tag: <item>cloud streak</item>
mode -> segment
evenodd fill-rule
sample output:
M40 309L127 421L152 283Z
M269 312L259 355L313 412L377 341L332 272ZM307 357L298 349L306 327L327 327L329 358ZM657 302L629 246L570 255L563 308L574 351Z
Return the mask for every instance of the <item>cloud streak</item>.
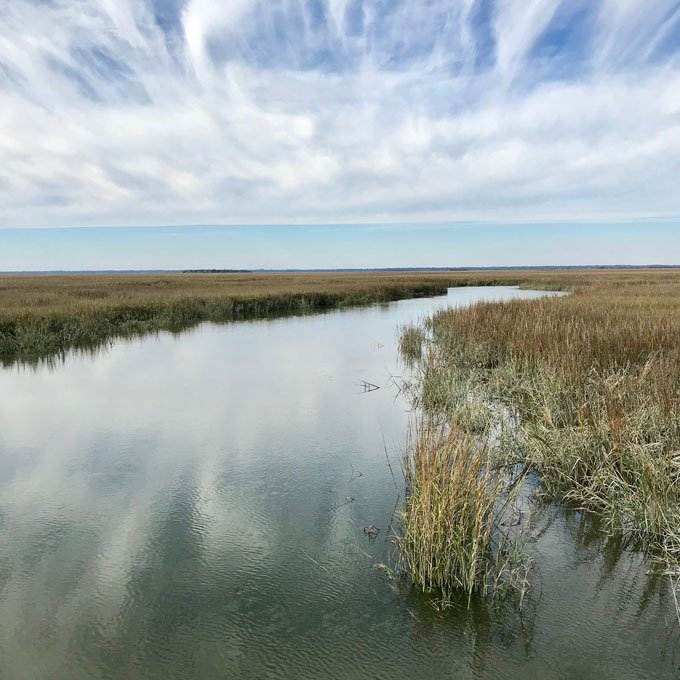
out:
M626 219L680 215L676 178L680 175L680 2L671 0L587 2L583 0L474 0L419 2L412 0L305 0L209 2L205 0L51 0L14 0L0 4L0 226L55 225L459 220Z

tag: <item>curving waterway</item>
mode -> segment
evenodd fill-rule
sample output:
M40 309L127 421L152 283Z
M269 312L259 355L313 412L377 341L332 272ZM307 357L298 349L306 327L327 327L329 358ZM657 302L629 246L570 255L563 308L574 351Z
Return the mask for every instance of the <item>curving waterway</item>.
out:
M515 602L439 611L392 574L396 558L390 535L403 494L400 466L409 422L408 406L391 380L402 372L396 349L398 327L443 307L487 299L529 298L544 294L504 287L451 289L446 297L411 300L310 316L219 325L205 324L177 336L167 333L115 343L94 354L72 352L51 365L0 368L0 676L1 680L157 679L529 679L618 680L680 677L680 636L665 576L647 576L650 566L616 540L606 540L588 518L549 507L539 514L529 550L534 561L533 588L519 611ZM381 530L373 539L363 529L373 525ZM362 380L381 388L363 393Z

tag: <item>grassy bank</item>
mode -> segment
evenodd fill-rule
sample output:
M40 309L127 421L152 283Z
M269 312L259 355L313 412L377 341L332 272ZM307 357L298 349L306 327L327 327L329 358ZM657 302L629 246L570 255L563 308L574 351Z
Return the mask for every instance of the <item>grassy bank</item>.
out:
M443 422L453 419L459 432L461 426L490 448L488 466L521 465L536 472L541 480L540 493L547 499L597 513L609 533L618 535L661 561L664 569L675 570L680 566L680 272L631 272L609 277L583 273L580 280L572 279L573 295L556 298L481 304L436 314L419 332L428 338L419 344L417 332L409 328L401 348L420 368L416 399L428 416ZM437 549L429 560L446 565L451 556ZM418 483L427 483L439 473L429 468L419 474ZM414 510L407 502L404 518L407 528ZM414 580L427 589L430 585L413 570ZM477 465L474 446L466 464ZM477 492L468 493L468 503L477 504ZM459 580L455 570L448 571L451 584ZM485 530L491 531L493 517L487 517ZM460 495L461 489L449 489L450 495ZM472 553L471 542L462 552ZM422 452L413 451L412 456L422 458Z
M584 276L613 283L628 275L620 270L582 271L577 270L515 271L480 270L461 272L288 273L260 274L240 273L128 274L106 275L0 276L0 361L7 363L18 359L29 360L56 354L75 347L93 347L112 338L161 330L180 330L202 321L222 321L318 311L339 307L443 293L449 285L516 284L551 288L579 286ZM670 275L664 270L650 270L647 275L655 280Z
M96 346L112 338L164 330L179 331L202 321L225 321L327 310L338 307L445 293L446 283L436 277L411 275L249 274L183 274L141 275L122 274L114 275L30 276L0 276L0 360L6 363L19 359L29 360L57 354L71 348Z

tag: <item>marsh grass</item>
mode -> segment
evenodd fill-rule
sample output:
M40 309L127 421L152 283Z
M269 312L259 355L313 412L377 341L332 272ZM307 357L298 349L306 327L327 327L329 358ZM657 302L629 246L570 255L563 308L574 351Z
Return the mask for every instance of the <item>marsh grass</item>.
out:
M426 339L426 334L423 328L416 324L412 323L404 326L401 330L399 336L399 352L408 366L412 366L422 358L423 347Z
M511 424L492 440L489 455L499 464L520 463L539 474L539 493L546 499L598 514L603 530L656 557L669 569L680 565L680 276L676 273L651 278L638 273L611 282L585 277L571 296L499 303L480 303L467 308L446 310L434 316L427 324L432 340L421 356L418 406L441 419L454 412L470 430L475 414L464 415L472 393L485 403L501 405L511 416ZM435 464L431 471L421 472L423 479L443 475L436 485L460 484ZM455 494L470 494L470 502L476 503L475 487L463 484ZM440 538L432 544L434 562L442 544ZM441 556L441 570L449 569L450 557Z
M652 269L633 273L617 270L491 270L436 272L414 272L220 273L180 273L28 276L0 275L0 362L29 361L60 354L72 348L93 348L115 337L137 335L161 330L180 331L203 321L219 322L262 317L315 312L347 306L390 301L410 297L443 294L448 286L517 285L534 288L574 290L591 281L624 289L633 277L643 275L653 283L678 279L675 270Z
M437 603L444 606L462 594L466 597L468 606L473 595L502 595L519 591L521 600L526 584L529 564L519 546L522 531L511 532L503 527L511 503L519 486L517 474L495 464L485 437L476 436L454 419L444 425L424 416L415 424L413 441L403 463L407 493L401 520L401 532L398 541L405 572L418 587L434 596Z
M133 336L161 330L181 331L203 321L218 322L310 313L348 306L390 301L403 298L445 294L447 286L444 280L425 275L376 275L354 274L280 274L210 274L0 277L0 361L30 360L59 354L69 349L95 347L115 337Z
M419 425L412 451L404 465L408 494L402 522L401 546L408 571L416 582L426 591L438 590L446 600L458 588L470 594L481 587L489 557L495 502L500 489L498 479L491 473L485 449L475 444L470 436L456 428L446 430L427 423Z

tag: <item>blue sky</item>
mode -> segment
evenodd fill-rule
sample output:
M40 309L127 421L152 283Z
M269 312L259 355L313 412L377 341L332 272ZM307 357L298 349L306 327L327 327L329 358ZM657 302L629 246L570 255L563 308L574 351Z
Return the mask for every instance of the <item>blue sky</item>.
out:
M624 253L612 239L610 252L635 260L664 229L674 247L680 197L680 0L168 0L0 0L0 262L6 263L19 237L7 228L182 225L332 224L477 224L481 243L490 232L509 244L508 259L520 260L528 225L538 225L532 243L546 243L541 262L557 256L548 249L566 228L595 242L617 224L637 224ZM428 258L437 260L453 229L433 235ZM345 228L345 243L368 244L373 231ZM84 249L100 238L102 257L109 246L108 232L99 231L78 241ZM270 243L302 233L284 225ZM408 252L394 251L395 264L404 264ZM655 260L680 257L662 248ZM576 240L568 256L583 260ZM127 242L123 230L111 239ZM395 227L395 243L406 243Z
M76 228L72 229L12 229L1 232L0 271L56 270L227 268L245 269L320 268L360 268L410 266L495 266L599 264L678 264L680 249L680 231L671 223L658 222L641 224L579 225L553 224L362 225L264 226Z

